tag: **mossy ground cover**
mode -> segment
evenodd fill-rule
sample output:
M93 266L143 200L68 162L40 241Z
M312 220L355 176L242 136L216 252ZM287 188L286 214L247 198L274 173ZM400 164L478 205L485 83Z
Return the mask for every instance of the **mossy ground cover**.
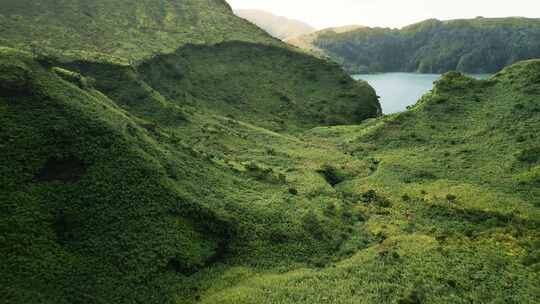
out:
M2 290L9 302L88 303L142 301L148 303L385 303L533 303L539 301L539 275L538 134L538 61L519 63L483 82L454 73L446 74L414 108L406 112L367 121L358 125L312 128L269 131L263 117L246 121L203 103L197 110L163 88L153 89L152 74L140 68L80 62L70 63L36 62L31 55L2 48L2 92L0 99L2 124L2 221Z
M322 208L322 219L332 213L332 207L312 204L318 199L333 203L344 212L342 219L352 216L348 239L336 248L326 263L320 263L270 268L233 261L231 266L218 266L201 272L186 281L189 287L199 290L195 297L179 300L186 303L196 299L203 303L532 303L540 300L539 275L539 218L537 177L538 162L535 151L538 142L537 131L540 122L537 113L538 61L531 61L512 66L488 80L478 81L456 73L446 74L429 93L410 111L366 122L358 126L316 128L297 138L311 149L284 139L273 143L279 137L264 139L267 151L245 150L247 160L257 162L281 171L285 163L294 169L286 173L288 186L296 188L294 204L308 199L312 208ZM329 183L322 172L329 171L336 184ZM234 158L243 154L241 149L233 152ZM286 156L287 162L277 161Z
M0 294L6 303L498 303L534 303L539 301L539 187L538 131L539 62L522 62L483 82L451 72L409 112L368 120L356 126L332 126L357 123L380 113L375 94L365 83L354 83L335 66L270 43L253 28L235 25L222 44L219 25L237 22L222 1L182 1L187 19L173 29L194 23L200 25L186 31L201 43L152 30L166 42L148 49L152 56L166 49L169 54L147 57L141 53L153 38L130 39L148 32L134 30L128 37L109 35L105 46L90 39L76 38L59 53L33 54L0 47L0 273ZM17 35L2 36L4 42L30 49L23 32L32 33L23 10L52 21L34 37L63 41L60 34L85 12L66 19L52 19L41 13L63 16L67 4L55 6L56 10L34 11L39 2L12 2L3 13L0 22L21 22ZM147 1L130 6L126 27L140 29L135 23L168 26L160 6L150 7ZM127 1L97 2L97 21L101 29ZM76 12L88 3L73 2L67 7ZM97 56L90 59L76 51L80 47ZM196 34L198 29L217 29L208 33ZM237 38L244 32L249 40Z
M307 144L287 133L278 133L259 127L267 123L264 116L252 116L255 125L220 115L218 110L202 105L193 111L194 106L152 88L134 68L104 63L37 61L29 54L3 47L1 56L2 154L2 240L3 293L10 302L30 302L37 296L41 301L58 303L117 302L172 302L175 295L193 294L193 290L185 290L181 279L217 263L239 261L263 268L297 264L324 265L335 255L333 251L345 242L363 246L375 239L368 234L357 240L352 238L349 227L352 222L348 209L339 205L340 201L333 189L317 171L331 158L324 158L325 149ZM296 146L285 154L267 145L265 141ZM306 163L303 147L319 162L306 171L301 164ZM309 128L294 116L289 122L292 129ZM336 149L336 163L347 158ZM351 82L347 84L354 93L356 85ZM300 191L310 193L307 199ZM300 166L296 173L291 166Z
M2 45L34 51L41 54L60 54L72 58L84 58L96 60L119 60L125 62L133 62L162 53L169 53L186 44L211 44L234 40L277 45L283 45L263 31L245 20L234 16L230 7L224 0L190 0L160 1L150 0L138 1L118 0L114 1L100 0L90 2L82 0L72 1L34 1L4 1L0 15L0 41Z

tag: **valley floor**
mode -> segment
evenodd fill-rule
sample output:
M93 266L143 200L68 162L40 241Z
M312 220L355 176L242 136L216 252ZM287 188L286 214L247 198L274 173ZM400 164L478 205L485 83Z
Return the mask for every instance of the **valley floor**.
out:
M217 163L251 177L258 187L251 201L244 202L253 210L269 208L280 215L260 222L261 232L271 240L270 244L241 242L226 263L218 264L183 280L180 294L196 291L188 298L179 297L179 303L190 303L194 300L203 303L536 303L540 301L540 222L538 136L540 103L536 100L539 87L538 76L524 86L530 68L540 73L538 61L512 67L488 80L477 80L457 74L446 74L431 93L427 95L410 111L367 121L359 126L321 127L293 136L278 134L227 119L213 121L207 126L214 134L194 138L206 138L193 146L210 151L224 150ZM298 221L322 247L305 248L294 238L294 221ZM524 78L521 85L506 79Z

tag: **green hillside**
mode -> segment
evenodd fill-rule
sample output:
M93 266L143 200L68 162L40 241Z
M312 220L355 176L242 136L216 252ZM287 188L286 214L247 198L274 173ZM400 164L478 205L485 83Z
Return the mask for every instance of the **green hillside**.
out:
M353 237L343 243L328 263L295 267L271 269L248 266L242 263L206 270L191 280L193 286L199 286L202 279L204 288L200 296L201 303L505 303L537 303L540 299L540 225L539 178L540 78L540 60L515 64L488 80L476 80L454 72L444 75L432 92L423 97L414 108L406 112L368 121L358 126L347 126L315 128L304 135L302 140L331 149L337 148L349 159L344 163L332 161L324 172L338 201L329 205L321 216L326 219L339 218L349 225ZM350 244L352 239L363 240L363 245Z
M512 18L479 18L473 19L442 21L432 19L400 29L376 28L363 27L344 32L327 30L289 41L293 44L305 49L314 49L325 54L338 62L351 73L398 72L442 73L452 70L470 73L494 73L506 66L521 60L531 59L540 57L540 19Z
M316 126L359 122L380 114L380 106L373 88L350 79L337 65L292 50L249 23L235 16L223 1L139 1L65 2L52 1L6 1L1 12L0 51L0 146L0 199L1 263L0 295L8 303L173 303L196 296L196 289L187 288L186 279L206 268L234 261L250 261L275 266L279 264L314 263L332 254L347 226L338 220L327 221L324 231L331 239L318 237L318 217L307 199L303 208L289 204L293 191L288 177L306 186L327 185L316 170L327 151L299 141L291 135ZM314 150L311 159L282 157L282 168L263 164L254 155L272 153L265 141L293 143L298 151ZM288 173L289 166L309 163L311 175Z
M230 6L223 0L186 0L166 1L146 0L138 1L126 0L66 1L58 0L36 1L29 0L17 1L2 1L2 9L0 13L0 45L31 50L53 52L60 50L79 57L98 57L93 53L99 53L131 60L139 60L160 53L169 53L186 44L211 44L233 40L274 44L279 43L251 23L233 15Z
M243 121L256 123L273 130L291 131L317 126L359 122L380 114L380 106L372 89L364 83L353 82L336 64L322 61L293 50L247 21L235 16L227 3L221 0L133 1L122 0L110 1L77 1L68 3L50 0L46 1L6 1L4 8L0 13L0 45L26 50L37 56L39 61L48 65L60 65L94 78L99 89L107 93L121 94L121 107L137 108L145 115L156 115L153 108L145 103L145 97L156 90L184 110L195 111L205 108L219 115L243 116ZM140 82L148 80L146 90L131 90L128 81ZM95 62L91 67L77 66L82 62ZM136 76L130 66L142 74Z
M313 187L315 201L322 205L324 198L334 199L332 193L318 193L318 187L328 187L323 177L316 172L325 160L345 161L341 153L328 157L326 149L314 147L289 135L282 135L233 118L218 114L219 110L185 106L153 89L143 78L154 80L150 71L147 77L130 67L80 61L67 64L52 62L40 63L29 54L3 47L0 53L0 120L3 127L0 132L2 158L0 162L2 215L0 219L1 243L2 294L8 303L134 303L174 303L177 297L194 296L194 290L186 288L185 279L204 268L229 261L248 261L275 266L279 264L312 263L326 259L343 240L350 237L346 224L336 219L326 220L324 229L314 211L323 208L314 206L311 199L301 199L302 208L291 202L294 187ZM279 156L268 143L294 146L296 156L286 154ZM274 160L268 164L259 160L275 154ZM295 166L310 166L297 172L289 171ZM301 155L305 151L312 153L308 158ZM65 69L83 71L85 75Z
M445 74L434 89L409 111L382 118L375 91L366 83L353 81L337 65L293 50L236 17L222 1L157 1L145 14L162 5L178 5L180 15L203 15L211 25L196 44L173 38L146 50L145 43L165 33L131 32L106 42L115 47L103 48L95 40L71 36L74 44L64 44L62 33L82 31L69 16L79 11L77 3L48 0L28 3L27 16L21 2L4 1L15 14L0 13L4 21L9 18L21 31L1 31L0 64L0 297L4 303L161 303L292 303L535 303L540 301L540 170L540 61L519 62L487 80L475 80L454 72ZM131 21L134 2L116 0L100 3L106 7L96 27L105 29L109 16ZM26 42L31 12L39 12L44 27L50 28L31 40L51 41L52 49L38 48ZM226 30L222 18L231 21L228 36L219 36ZM180 28L189 26L193 20L180 22ZM65 16L65 21L45 16ZM199 28L190 26L195 38Z
M119 92L102 93L93 79L59 68L46 68L19 51L2 49L0 88L2 157L0 164L2 213L1 292L8 303L197 303L357 303L360 294L362 303L396 302L401 303L489 303L500 300L509 303L535 303L539 300L540 258L538 171L540 61L523 62L481 82L455 73L446 74L433 91L407 112L368 121L358 126L320 127L295 136L276 133L236 119L202 111L191 113L180 111L161 94L154 92L145 99L145 108L123 108ZM147 88L139 79L131 88Z
M221 173L196 156L195 152L155 129L154 125L122 110L116 103L92 87L92 80L58 68L47 70L26 55L10 49L1 49L0 70L2 142L0 149L3 156L0 163L2 215L0 220L2 268L1 292L4 303L79 303L144 302L168 299L176 272L191 271L207 264L220 255L221 245L231 232L227 223L207 207L210 199L201 204L190 195L201 197L204 190L197 181L203 179L209 182L223 178ZM180 165L190 163L196 170ZM174 182L182 176L182 183Z

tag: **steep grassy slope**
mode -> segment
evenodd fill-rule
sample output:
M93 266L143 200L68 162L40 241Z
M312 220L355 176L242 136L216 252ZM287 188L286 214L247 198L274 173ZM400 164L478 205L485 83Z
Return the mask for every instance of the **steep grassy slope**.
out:
M319 206L313 207L311 200L302 199L303 208L289 203L293 192L286 168L276 169L234 155L234 149L267 151L259 141L266 137L297 145L297 149L312 148L289 135L278 134L260 127L294 133L319 125L358 122L381 112L375 93L367 84L354 82L338 66L292 51L254 26L234 16L223 1L103 1L99 2L7 1L1 12L0 43L33 52L0 47L0 152L3 156L0 162L0 259L2 299L9 303L175 303L180 298L194 299L199 291L185 283L187 278L213 265L238 261L269 266L325 263L346 240L359 245L339 218L321 219L323 198L333 194L315 195ZM324 178L315 172L319 167L311 169L312 174L293 176L303 185L328 187ZM313 159L324 156L328 151L315 148ZM217 136L228 143L210 142ZM292 163L288 156L281 161Z
M311 33L316 31L316 29L306 23L296 20L289 19L284 17L274 15L265 11L255 10L243 9L234 11L236 15L253 23L260 27L278 39L285 39Z
M454 70L470 73L493 73L512 63L522 60L540 57L540 23L539 19L514 18L478 18L467 20L453 20L449 21L429 20L406 27L400 30L381 28L361 28L341 33L328 30L290 41L300 47L318 49L344 66L349 72L392 72L401 71L431 73L439 73Z
M45 70L28 56L9 49L1 49L0 104L1 136L1 212L2 298L9 303L56 303L147 302L152 299L166 298L176 273L189 272L208 263L221 254L222 245L229 236L229 226L206 208L204 202L197 202L190 195L201 197L204 190L196 181L203 179L209 182L224 178L190 151L149 127L148 123L120 109L114 102L88 85L84 78L59 69ZM191 163L197 170L186 168L185 163ZM66 81L70 75L73 83Z
M272 44L277 42L255 26L244 20L233 15L230 6L223 0L191 0L159 1L153 0L133 1L129 0L65 1L58 0L38 1L26 0L22 1L3 1L0 13L0 44L7 46L44 52L55 53L59 51L68 51L78 58L84 56L93 58L100 56L94 53L110 55L120 59L137 60L159 53L169 53L186 44L212 44L224 41L235 40Z
M35 302L54 303L164 303L173 302L175 296L193 295L193 290L185 289L182 279L214 263L234 260L273 265L296 263L314 263L333 254L333 250L351 236L338 218L326 220L324 228L314 212L323 209L303 200L304 208L290 204L291 193L286 168L272 169L247 159L233 158L232 148L248 149L251 156L262 135L309 149L297 140L200 109L191 113L151 88L130 68L81 62L76 65L80 70L106 72L123 75L112 89L109 82L84 76L57 66L41 65L25 53L3 48L0 57L0 117L3 127L0 134L2 159L0 164L2 215L0 222L2 233L2 293L9 303ZM323 178L315 174L297 177L307 185L327 185ZM230 140L231 148L206 141L216 137ZM142 100L133 100L132 96L144 96ZM316 195L318 202L324 195Z
M292 50L247 21L234 16L229 6L222 0L195 1L191 0L161 1L152 0L132 2L124 0L91 2L77 1L68 3L49 0L45 1L6 1L5 8L0 13L0 44L28 50L37 55L41 62L56 62L74 69L79 61L96 62L93 68L82 73L97 79L97 86L105 91L114 90L123 95L123 106L144 108L142 115L158 115L144 103L145 98L155 90L174 100L178 106L189 107L194 111L203 107L217 114L244 115L247 122L254 122L274 130L297 130L319 125L354 123L380 114L380 106L372 89L364 83L356 84L336 65L313 58ZM134 93L122 85L138 78L129 66L141 71L150 86L142 92Z
M368 241L362 246L348 246L346 241L342 247L351 257L339 256L318 267L296 267L269 269L238 263L233 267L214 267L188 280L201 290L200 299L202 303L513 303L537 303L540 299L540 235L538 183L540 110L540 61L529 61L509 67L489 80L480 81L455 73L446 74L437 84L433 92L427 95L410 111L367 122L361 125L314 129L306 134L303 140L332 152L336 147L344 153L343 160L330 160L322 171L334 187L330 190L337 198L336 205L350 221L352 237ZM271 163L284 154L292 155L297 151L294 146L281 143L264 162ZM321 217L332 218L333 207L328 207ZM310 196L310 192L302 189L296 197ZM304 149L302 157L310 157L313 153ZM303 164L303 174L308 174L308 166Z
M226 115L276 131L290 131L323 125L337 125L357 122L378 115L380 108L374 90L364 82L356 82L343 72L335 64L319 60L313 57L272 46L233 42L210 46L195 46L179 49L175 54L158 57L141 65L139 70L149 84L154 88L170 98L184 103L188 102L195 109L206 108L217 114Z
M30 55L2 48L0 64L0 117L2 125L1 194L1 292L8 303L322 303L449 303L536 303L540 298L539 265L538 146L540 79L540 61L522 62L483 82L454 73L447 74L412 110L353 126L316 128L296 137L277 133L203 108L193 112L151 87L136 69L120 66L102 66L83 61L72 63L36 62ZM116 88L104 71L120 77ZM82 71L97 78L84 76L67 69ZM143 102L130 97L141 94Z

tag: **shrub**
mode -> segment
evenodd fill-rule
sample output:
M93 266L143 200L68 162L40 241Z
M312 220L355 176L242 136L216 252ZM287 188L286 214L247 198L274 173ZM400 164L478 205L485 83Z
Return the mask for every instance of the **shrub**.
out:
M322 224L321 223L319 218L313 211L309 211L306 215L303 216L302 221L302 225L305 231L306 231L317 240L321 240L324 238L325 232L325 231Z
M368 190L368 191L362 194L362 198L361 198L363 202L374 202L378 198L377 194L375 190Z
M532 164L536 163L540 161L540 147L532 147L534 148L529 148L522 151L518 154L517 158L519 161L527 163Z
M404 294L404 296L397 302L400 304L418 304L422 303L418 294L416 291L409 291Z
M346 179L344 177L334 166L326 164L328 165L324 165L320 170L316 171L321 174L327 182L329 184L333 187L342 182Z
M274 156L278 154L277 153L275 149L273 148L267 148L266 150L266 154Z
M521 135L519 135L516 139L517 142L522 143L528 140L527 139L525 136Z
M248 174L249 174L256 179L260 181L265 181L275 183L283 182L284 175L275 174L274 169L260 165L255 162L251 162L244 164L244 166Z
M361 196L361 200L366 203L372 203L378 205L379 207L386 208L391 207L391 202L387 199L378 195L376 191L374 190L368 190L368 191L362 194Z
M448 194L446 197L446 199L449 201L447 202L453 203L457 201L457 196L452 194Z
M295 188L289 188L288 192L292 195L298 195L298 190Z
M324 210L324 214L327 216L335 216L337 212L337 209L335 204L333 203L328 203Z

